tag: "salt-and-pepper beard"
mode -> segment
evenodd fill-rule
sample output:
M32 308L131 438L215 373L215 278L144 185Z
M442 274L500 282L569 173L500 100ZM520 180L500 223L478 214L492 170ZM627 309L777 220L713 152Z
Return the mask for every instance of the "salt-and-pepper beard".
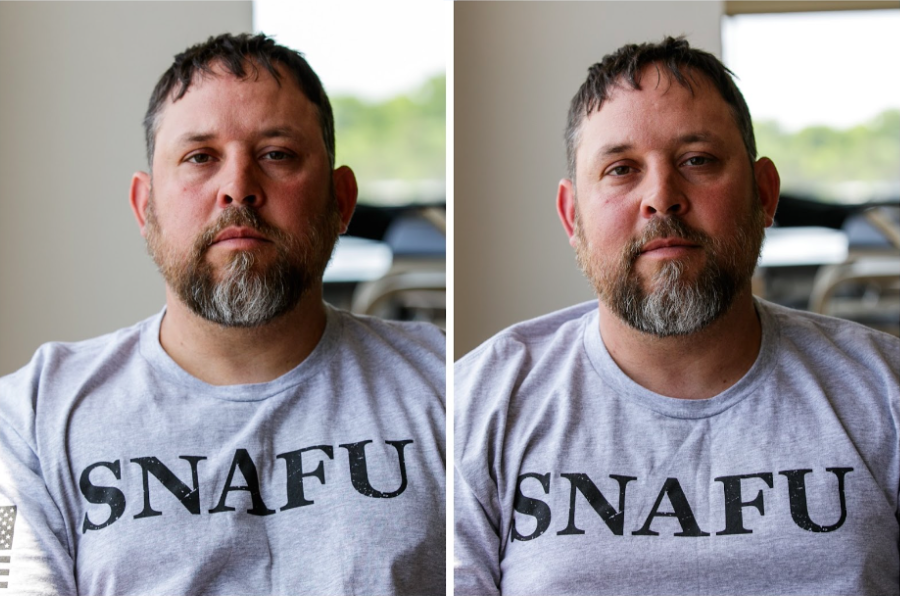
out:
M151 195L146 216L148 250L167 283L194 313L209 321L228 327L253 327L265 324L293 309L305 293L320 282L340 232L341 220L336 202L333 197L327 211L311 221L306 236L295 237L265 222L254 209L246 207L228 207L215 223L200 233L187 257L176 253L173 248L165 244L165 232L161 230L154 211L154 201ZM266 265L261 264L255 250L237 250L232 253L217 276L215 268L207 259L207 253L215 238L222 230L233 226L251 228L275 244L277 254L274 261Z
M580 267L607 308L634 329L659 337L684 336L702 330L729 310L737 294L749 285L764 240L765 214L754 192L752 204L735 227L736 233L731 238L714 238L692 228L676 217L653 217L640 236L627 243L616 260L603 262L594 253L585 235L577 206L574 231L577 238L576 255ZM634 267L644 244L659 238L679 238L700 246L705 254L705 264L694 280L684 277L688 259L674 258L660 263L657 270L645 281Z

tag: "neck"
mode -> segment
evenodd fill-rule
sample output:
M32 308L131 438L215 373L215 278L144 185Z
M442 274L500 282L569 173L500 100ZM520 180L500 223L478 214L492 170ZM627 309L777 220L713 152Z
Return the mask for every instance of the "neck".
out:
M192 312L171 290L167 288L167 310L160 328L160 343L169 356L183 369L194 377L213 385L230 385L268 382L286 373L307 358L319 342L325 329L326 317L320 286L309 290L292 310L263 325L251 328L226 327L206 320Z
M610 355L622 371L638 384L658 394L681 399L706 399L718 395L739 381L753 365L759 353L761 342L761 326L755 310L751 293L749 287L737 296L730 309L710 325L692 335L662 338L636 330L625 323L600 302L599 317L601 336Z

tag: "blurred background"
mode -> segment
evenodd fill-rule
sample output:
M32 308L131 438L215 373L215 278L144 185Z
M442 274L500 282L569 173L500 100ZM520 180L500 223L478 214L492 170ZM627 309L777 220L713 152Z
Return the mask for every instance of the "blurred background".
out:
M360 186L359 203L347 234L342 237L325 276L325 298L330 303L355 312L405 320L422 320L446 327L446 62L452 47L452 3L433 0L394 0L390 2L257 0L253 2L254 29L275 37L280 43L302 50L328 90L335 114L337 163L353 167Z
M760 150L777 163L784 183L782 201L754 282L756 292L779 303L849 317L896 334L900 321L900 201L900 81L890 65L900 46L900 1L565 2L331 1L301 2L263 0L213 2L0 2L0 375L19 369L43 341L77 341L118 329L158 312L164 302L163 283L147 254L127 202L131 173L146 168L141 122L150 91L177 51L220 32L263 31L306 54L330 93L336 112L338 162L353 166L361 183L360 207L327 272L326 299L345 308L399 318L452 322L451 345L457 358L510 324L593 298L558 222L554 204L557 182L565 174L563 132L568 104L591 64L623 44L683 34L695 45L720 56L736 73L754 116ZM454 238L454 307L447 311L445 257L448 223ZM453 93L454 135L447 139L447 88ZM447 180L445 146L453 147L454 180ZM448 213L447 184L454 190Z
M326 299L343 308L402 319L430 320L442 325L446 319L445 263L446 209L446 63L452 49L452 3L432 0L262 2L0 2L0 376L25 365L38 346L47 341L77 341L113 331L159 312L164 303L164 284L147 253L127 201L132 172L147 169L141 123L151 90L176 53L213 35L226 32L262 31L306 55L332 99L336 120L337 162L352 166L360 182L360 202L348 236L342 237L326 275Z
M782 304L852 319L900 335L900 78L889 73L900 48L900 2L812 2L459 2L455 4L454 123L454 221L456 238L454 260L454 355L457 359L508 325L595 297L580 273L555 211L556 184L565 174L564 126L569 101L585 78L589 66L624 44L660 40L667 35L685 35L692 45L718 55L736 74L753 116L760 154L771 157L780 170L783 187L775 227L770 229L754 281L754 293Z
M900 51L896 33L900 30L900 3L892 3L893 9L873 5L870 9L826 10L774 13L769 6L739 4L722 19L723 60L740 78L739 83L751 108L760 155L772 157L781 175L783 189L774 227L767 231L767 240L754 282L756 294L785 305L850 319L900 336L900 78L888 74L888 58Z

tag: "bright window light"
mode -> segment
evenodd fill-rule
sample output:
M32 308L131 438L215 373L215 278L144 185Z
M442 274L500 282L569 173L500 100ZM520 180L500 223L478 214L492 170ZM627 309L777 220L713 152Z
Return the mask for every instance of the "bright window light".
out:
M376 205L442 204L445 200L446 126L446 65L452 57L452 2L441 0L380 0L376 2L354 0L306 1L255 0L254 5L254 30L272 36L280 43L303 53L320 78L331 99L335 114L337 163L353 167L360 185L360 202Z
M452 48L449 25L452 21L452 2L437 0L380 0L376 2L355 0L291 0L256 0L253 4L254 30L276 37L279 42L303 53L323 82L329 95L352 95L368 100L380 100L413 90L428 78L445 72L447 54Z
M900 55L900 10L878 10L740 15L723 18L723 60L736 75L753 117L760 154L772 157L782 174L784 190L823 201L862 202L895 199L900 192L900 78L894 74L896 56Z

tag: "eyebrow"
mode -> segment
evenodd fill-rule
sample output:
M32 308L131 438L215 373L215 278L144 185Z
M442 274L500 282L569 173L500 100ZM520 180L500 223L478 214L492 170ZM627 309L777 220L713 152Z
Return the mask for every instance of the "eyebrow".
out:
M601 147L597 154L598 157L604 157L624 153L632 149L633 149L633 145L625 143L627 144L608 145Z
M714 142L719 140L719 137L711 133L704 131L685 134L676 139L677 144L687 144L701 142ZM623 143L619 144L611 144L603 146L596 153L596 157L606 157L621 154L634 149L634 145L630 143Z
M718 136L710 132L700 131L702 132L690 133L682 136L677 139L680 144L687 144L699 142L714 142L719 140Z
M204 143L215 139L218 135L213 132L188 132L178 137L177 144L185 144ZM263 130L259 133L261 138L293 137L297 137L301 134L294 128L287 125L282 127L275 127Z
M202 143L213 139L216 135L213 133L205 133L189 132L178 137L177 142L179 145L184 144Z
M294 137L301 136L300 131L290 126L284 126L280 127L274 127L261 131L260 136L264 138L287 137Z

